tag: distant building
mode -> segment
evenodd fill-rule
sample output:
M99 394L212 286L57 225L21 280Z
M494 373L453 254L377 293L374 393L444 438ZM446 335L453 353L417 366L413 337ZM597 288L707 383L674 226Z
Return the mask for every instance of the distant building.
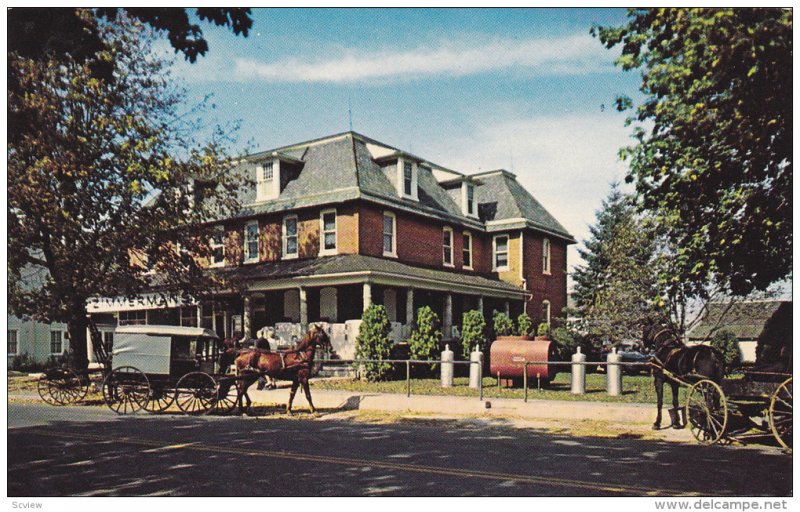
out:
M792 302L783 300L766 300L735 303L710 303L705 317L688 333L688 340L695 343L710 340L716 332L726 330L735 334L739 342L742 363L753 363L764 358L771 361L780 351L781 347L791 348L792 322Z
M26 355L38 363L44 363L54 356L60 356L68 350L67 328L65 323L45 323L21 319L15 316L7 315L7 360L9 367L13 359L18 356Z

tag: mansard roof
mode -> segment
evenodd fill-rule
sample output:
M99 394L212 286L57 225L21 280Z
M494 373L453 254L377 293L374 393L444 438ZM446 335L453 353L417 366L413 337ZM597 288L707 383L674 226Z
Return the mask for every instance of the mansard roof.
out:
M478 229L491 231L515 228L528 228L538 230L572 243L574 239L558 221L526 190L517 181L513 174L503 171L466 175L438 165L412 154L354 132L345 132L327 137L273 149L247 156L237 168L254 180L257 166L265 160L278 158L300 167L299 173L287 183L278 198L257 203L255 187L242 187L239 198L242 208L237 217L251 217L256 215L362 199ZM393 183L384 168L387 163L398 158L407 159L418 163L418 201L399 197ZM475 185L475 193L480 219L467 218L462 212L457 191L449 189L462 180L467 180Z

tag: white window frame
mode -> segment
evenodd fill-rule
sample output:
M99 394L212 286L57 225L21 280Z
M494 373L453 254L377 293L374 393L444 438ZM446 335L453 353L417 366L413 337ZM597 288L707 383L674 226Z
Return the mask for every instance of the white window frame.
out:
M383 256L397 258L397 227L396 216L393 212L385 211L383 213L382 238ZM385 220L389 216L392 220L392 251L386 251L385 249L384 238L387 234L385 230Z
M296 259L299 255L299 221L297 215L288 215L282 218L282 259ZM292 254L287 254L287 244L288 240L287 231L287 221L291 219L295 219L296 232L294 236L296 239L296 252Z
M548 238L544 238L542 245L543 249L542 256L542 268L543 274L550 275L551 273L551 243Z
M507 233L493 236L493 244L492 263L493 271L508 271L510 268L510 237ZM497 242L498 238L506 238L506 249L504 252L506 255L506 265L498 267L497 264L497 257L498 253L497 248Z
M259 261L260 237L259 235L260 227L258 220L246 222L244 229L244 234L243 238L244 242L243 252L244 256L244 263L254 263ZM248 230L255 225L255 241L256 245L255 254L250 254L249 250L250 244L253 241L248 239Z
M477 205L475 198L475 184L464 181L462 184L461 192L462 200L462 215L473 218L478 218ZM470 188L473 190L472 212L469 211L469 192Z
M50 330L50 355L59 355L63 354L64 350L64 340L65 338L63 330ZM60 351L56 352L53 351L53 335L58 333L60 340Z
M398 158L397 163L397 189L399 197L411 199L418 201L418 181L419 167L417 163L403 158ZM411 166L412 177L411 182L411 194L405 194L405 163L409 163Z
M7 351L7 355L11 356L15 356L19 354L19 333L18 329L7 329ZM8 349L8 347L11 342L12 334L13 334L15 349L13 352Z
M280 159L274 159L272 160L264 161L257 165L256 172L256 201L265 201L277 198L280 193ZM271 179L266 179L264 175L268 166L271 167Z
M319 248L319 255L322 256L334 255L338 254L338 215L336 209L325 209L320 212L320 225ZM324 216L332 213L334 217L334 227L332 231L325 231ZM332 249L325 248L325 234L333 232L335 247Z
M218 225L213 228L215 232L211 237L209 244L210 246L211 252L209 260L210 267L221 267L225 266L226 259L225 242L225 229L223 225ZM222 261L216 261L214 254L215 249L220 247L222 248ZM221 233L222 240L219 244L215 242L215 236Z
M449 233L450 242L449 249L449 263L445 256L447 247L444 243L444 239L442 239L443 249L442 255L443 257L443 265L447 267L454 267L454 240L452 227L444 226L442 233Z
M546 305L546 319L542 319L546 324L550 325L551 321L551 304L549 300L546 299L542 301L542 308L543 310Z
M472 234L468 231L463 231L462 236L462 262L463 268L469 270L473 270L474 266L473 243L472 244L473 238ZM469 253L469 266L464 261L464 253ZM468 246L463 244L464 238L468 238Z

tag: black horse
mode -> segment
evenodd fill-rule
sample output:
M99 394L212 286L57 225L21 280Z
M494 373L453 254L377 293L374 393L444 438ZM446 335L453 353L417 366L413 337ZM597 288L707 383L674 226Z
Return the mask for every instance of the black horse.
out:
M707 345L699 345L687 346L675 334L668 330L663 330L654 336L652 342L655 347L655 354L652 360L654 381L657 397L657 416L652 429L660 429L662 419L663 389L665 382L669 383L672 391L672 402L673 408L669 410L672 428L683 428L685 421L681 421L678 395L680 382L676 381L672 376L680 379L684 382L696 382L702 379L709 379L719 384L725 375L724 356L716 349Z

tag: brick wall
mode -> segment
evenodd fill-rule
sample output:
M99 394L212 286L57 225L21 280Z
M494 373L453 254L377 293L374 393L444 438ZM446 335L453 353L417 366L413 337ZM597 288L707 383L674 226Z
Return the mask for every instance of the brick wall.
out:
M524 237L524 256L525 260L524 271L527 289L532 293L532 298L528 304L528 313L537 325L541 320L541 306L543 300L549 300L551 307L551 321L563 315L563 310L566 306L567 266L566 258L567 250L567 244L557 239L549 238L551 246L550 255L550 274L543 274L543 268L542 255L544 238L541 234L526 230Z

